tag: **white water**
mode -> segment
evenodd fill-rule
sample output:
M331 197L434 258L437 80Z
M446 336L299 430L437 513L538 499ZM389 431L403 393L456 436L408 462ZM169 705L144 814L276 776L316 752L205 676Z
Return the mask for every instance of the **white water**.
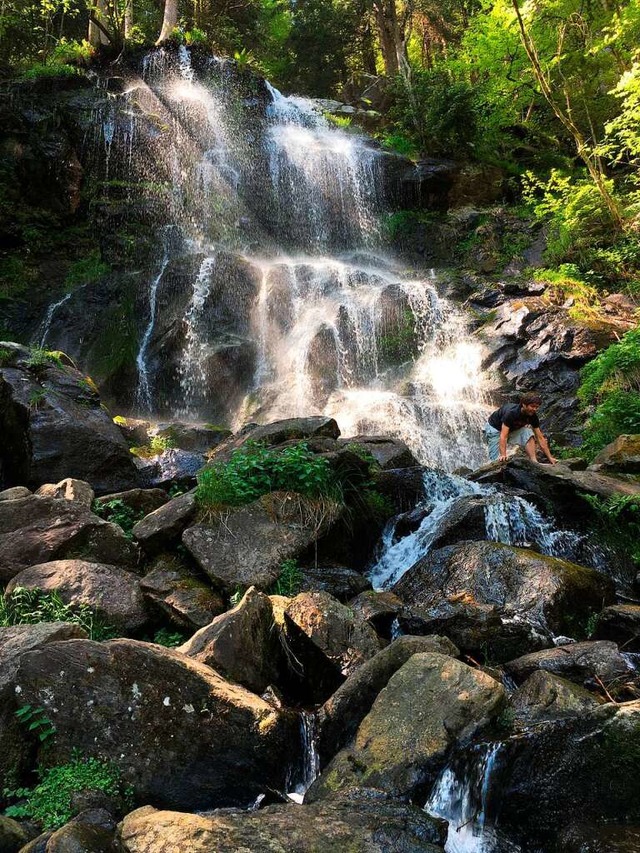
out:
M292 801L301 804L308 789L320 774L320 761L317 746L317 717L315 713L303 711L300 714L300 731L303 761L301 772L287 795Z
M165 251L157 275L151 280L149 290L149 317L136 359L136 364L138 371L138 383L136 393L136 398L139 404L145 407L150 414L154 408L151 380L147 360L147 354L152 337L156 320L157 290L170 259L168 250L165 245Z
M558 530L531 504L522 498L502 494L491 486L477 484L460 477L428 469L424 475L425 500L417 506L429 510L417 530L395 541L395 519L389 523L383 533L380 557L371 569L369 576L375 589L392 587L414 564L427 555L435 539L442 531L443 523L472 497L482 500L486 540L522 547L531 547L538 553L570 559L585 538L579 534L565 530Z
M39 341L39 347L44 348L47 336L50 330L53 318L58 309L70 299L73 294L70 292L57 302L51 304L48 309L44 321L41 326L41 331L35 336Z
M180 412L181 416L195 418L197 414L195 404L207 396L207 380L204 363L207 348L206 340L200 333L203 311L211 286L211 277L216 261L216 257L208 257L203 260L193 285L193 290L190 303L185 314L184 321L186 328L186 344L182 361L179 366L179 376L184 402Z

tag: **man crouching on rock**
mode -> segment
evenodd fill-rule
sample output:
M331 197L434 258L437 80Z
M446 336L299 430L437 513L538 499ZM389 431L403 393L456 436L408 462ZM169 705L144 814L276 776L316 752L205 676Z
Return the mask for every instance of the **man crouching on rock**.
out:
M531 461L536 462L536 441L551 464L555 464L557 460L551 455L548 444L541 430L537 413L542 401L541 396L535 393L525 393L521 398L519 403L506 403L491 414L484 428L484 432L491 461L507 461L507 445L522 447Z

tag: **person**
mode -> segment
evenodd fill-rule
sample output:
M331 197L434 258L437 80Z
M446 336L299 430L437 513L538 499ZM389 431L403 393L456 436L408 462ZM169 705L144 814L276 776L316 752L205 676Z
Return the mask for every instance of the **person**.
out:
M537 462L536 451L536 441L551 464L556 464L557 460L551 454L548 443L540 428L540 424L537 412L542 402L541 396L535 393L526 393L520 397L520 403L506 403L490 415L484 429L485 436L491 461L506 461L508 445L522 447L531 461Z

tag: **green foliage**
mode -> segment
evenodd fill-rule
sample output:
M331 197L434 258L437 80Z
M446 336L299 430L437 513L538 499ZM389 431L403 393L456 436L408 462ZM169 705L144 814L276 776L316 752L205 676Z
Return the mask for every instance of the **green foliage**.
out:
M636 565L640 567L640 497L636 495L628 495L616 494L605 499L599 496L580 493L580 497L589 504L595 514L598 524L600 537L615 546L620 551L629 555ZM591 627L591 634L595 626L595 622Z
M396 322L387 323L378 338L378 351L381 362L386 366L400 364L415 357L418 342L416 326L416 319L411 309L407 307L395 318Z
M312 453L304 441L281 450L269 448L258 442L250 441L234 452L227 463L215 463L199 472L196 496L200 504L205 507L245 504L273 491L292 491L311 497L330 496L335 493L336 488L328 461Z
M60 357L56 352L34 347L25 361L27 368L36 372L51 366L62 367L62 362Z
M78 40L70 40L63 37L58 42L53 49L50 55L50 63L53 65L62 65L66 64L79 65L89 65L94 55L94 49L86 39Z
M5 796L18 802L6 809L7 816L22 819L30 819L40 823L45 830L55 830L67 823L74 815L72 803L74 795L83 792L92 791L101 792L114 799L119 800L129 807L132 805L133 790L124 784L119 768L113 763L92 758L74 757L68 764L39 770L39 783L33 788L23 788L12 791L4 791Z
M0 368L10 365L16 358L16 354L12 351L5 348L0 348Z
M187 639L187 635L180 631L172 631L166 628L160 628L155 633L153 639L153 643L169 648L175 648L183 644Z
M65 288L70 291L80 285L89 284L96 282L110 271L110 266L101 260L100 251L96 249L87 257L79 260L72 264L67 272L65 280Z
M116 524L121 528L128 539L132 539L132 530L134 526L145 514L144 510L135 510L120 499L114 499L105 503L95 500L92 509L95 514L111 522Z
M280 566L280 573L277 580L267 592L271 595L279 595L289 597L293 597L298 594L301 588L303 580L303 574L295 559L290 559L282 562Z
M563 264L557 269L543 269L535 271L534 276L536 280L550 285L547 294L562 302L570 298L573 302L568 311L570 318L587 325L591 322L596 322L602 319L599 309L600 301L600 295L596 288L584 281L579 270L575 265Z
M30 410L38 411L42 405L44 405L46 401L46 390L43 388L35 388L30 392L28 404Z
M50 64L38 63L34 63L22 73L21 77L25 80L32 80L44 78L50 78L73 77L81 73L80 69L74 66L60 63Z
M384 148L397 153L412 160L418 160L420 153L419 146L414 137L416 132L411 127L408 132L406 129L397 129L385 132L378 137ZM404 123L400 119L396 125L402 127Z
M351 116L343 116L337 115L330 113L325 113L326 119L334 126L344 130L348 129L352 125L352 120Z
M37 624L45 622L64 622L77 624L85 630L91 639L99 641L114 638L115 630L104 623L89 605L69 605L64 602L57 591L50 592L39 589L29 589L17 586L11 593L0 597L0 626L5 627L22 624Z
M184 36L185 43L189 46L206 44L208 41L208 37L205 31L197 27L194 27L190 30L185 31Z
M590 458L619 435L640 433L640 329L635 329L626 333L620 341L611 345L585 366L582 371L582 379L578 395L584 406L595 406L585 426L583 447L586 456Z
M0 258L0 301L17 299L25 293L33 282L34 278L33 272L26 263L24 259L15 255L11 255L6 257Z
M367 488L362 494L368 514L377 522L382 524L397 513L391 499L372 488Z
M35 708L29 704L20 707L15 713L20 723L26 726L28 731L36 735L39 741L43 743L50 739L56 733L56 728L48 717L44 708L40 707Z

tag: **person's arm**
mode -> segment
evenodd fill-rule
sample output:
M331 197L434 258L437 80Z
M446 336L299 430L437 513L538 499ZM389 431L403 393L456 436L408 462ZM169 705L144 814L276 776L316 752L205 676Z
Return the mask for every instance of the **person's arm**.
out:
M500 461L506 461L507 457L507 442L510 430L509 426L507 424L503 423L500 433L499 442L499 457Z
M533 431L538 444L545 455L551 464L557 464L557 459L552 456L547 441L539 427L535 427Z

